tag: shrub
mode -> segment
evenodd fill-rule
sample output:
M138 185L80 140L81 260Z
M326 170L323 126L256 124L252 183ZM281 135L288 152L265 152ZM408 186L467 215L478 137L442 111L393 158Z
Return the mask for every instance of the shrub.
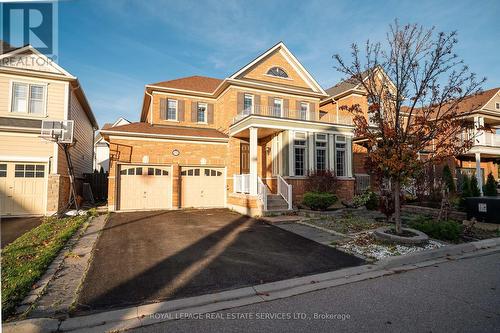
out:
M323 170L321 171L316 171L308 173L306 182L305 186L305 190L309 192L331 192L329 193L335 192L337 179L335 173L331 170Z
M483 187L483 194L486 196L497 196L497 183L494 178L494 177L491 172L488 175L486 183Z
M445 186L445 189L448 190L449 193L454 193L456 190L455 183L450 167L446 164L443 168L442 174L442 178Z
M314 210L325 210L337 201L337 197L331 193L323 192L306 192L303 197L303 204L308 207Z
M478 184L477 178L476 176L472 176L470 180L470 193L472 197L477 197L481 195L481 193Z
M365 193L358 195L354 196L353 201L353 205L356 207L366 206L367 209L371 210L375 210L378 208L379 202L377 194L369 190L368 189Z
M423 232L432 238L448 241L458 241L463 229L462 225L453 220L436 221L429 217L421 217L409 223L410 227Z

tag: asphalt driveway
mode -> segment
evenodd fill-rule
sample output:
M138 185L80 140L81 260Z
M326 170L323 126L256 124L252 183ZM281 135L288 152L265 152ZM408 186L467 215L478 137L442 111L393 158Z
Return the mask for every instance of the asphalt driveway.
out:
M10 243L25 233L41 224L42 220L42 217L20 217L4 218L0 218L1 236L1 248L3 248Z
M338 269L364 263L360 259L257 220L223 209L195 210L119 213L112 214L97 243L95 255L83 284L76 309L77 314L112 308L199 295Z

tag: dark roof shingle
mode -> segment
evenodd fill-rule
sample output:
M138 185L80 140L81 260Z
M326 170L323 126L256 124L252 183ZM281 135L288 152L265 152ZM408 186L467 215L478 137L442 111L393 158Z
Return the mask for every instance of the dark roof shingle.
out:
M133 133L167 135L179 136L194 137L217 138L229 138L226 134L211 128L200 128L181 126L153 125L143 122L136 122L125 125L113 127L106 130L102 130L103 133L110 132L114 132Z
M210 93L214 92L217 87L223 82L223 80L215 78L200 76L189 76L191 77L186 77L172 80L154 83L149 85L155 86L178 89L195 91L200 92Z

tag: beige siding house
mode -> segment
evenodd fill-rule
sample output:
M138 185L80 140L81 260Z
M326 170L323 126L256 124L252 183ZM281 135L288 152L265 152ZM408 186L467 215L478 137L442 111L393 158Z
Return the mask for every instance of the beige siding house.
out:
M69 182L64 153L55 143L45 141L39 137L42 120L74 120L75 124L74 137L76 142L70 149L78 188L81 184L83 173L92 171L94 133L98 125L77 78L66 71L29 45L19 48L13 48L2 42L0 60L0 216L49 215L64 208L68 200Z

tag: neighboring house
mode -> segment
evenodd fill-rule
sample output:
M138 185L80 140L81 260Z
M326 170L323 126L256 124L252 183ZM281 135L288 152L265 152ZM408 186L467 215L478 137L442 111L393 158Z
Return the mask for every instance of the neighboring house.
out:
M456 157L448 162L453 172L457 177L461 174L477 175L479 184L483 183L490 171L496 179L499 179L498 169L500 161L500 134L496 133L500 125L500 88L493 88L468 97L457 106L459 113L468 113L467 117L476 128L485 128L485 130L472 133L463 133L464 137L473 134L475 138L473 146L467 153ZM336 110L340 117L349 117L349 111L338 110L343 106L358 104L366 114L368 109L368 99L362 86L349 78L326 90L330 97L321 101L320 108L331 112ZM353 171L356 182L356 193L360 193L374 183L374 179L370 179L369 172L365 167L365 160L367 151L360 140L354 139L353 150ZM376 74L383 75L383 71Z
M0 216L45 215L51 214L65 207L69 197L69 181L64 153L56 143L44 141L40 136L42 120L74 120L74 137L77 143L70 148L77 184L77 188L81 187L82 174L92 171L94 131L98 126L80 84L76 78L30 45L14 48L1 41L0 68Z
M337 195L342 199L351 199L354 191L354 180L352 176L352 144L353 132L352 119L338 114L337 110L323 111L319 103L329 96L281 41L226 79L193 76L146 85L140 122L101 130L101 134L110 144L110 168L108 204L111 210L170 209L189 207L227 207L243 213L258 215L267 210L291 208L292 204L301 200L308 171L333 169L338 177Z
M94 170L108 172L109 170L109 143L102 137L99 132L96 136L94 144L94 162L93 166ZM131 122L121 117L113 123L107 123L103 125L102 130L105 130L114 127L129 124Z

